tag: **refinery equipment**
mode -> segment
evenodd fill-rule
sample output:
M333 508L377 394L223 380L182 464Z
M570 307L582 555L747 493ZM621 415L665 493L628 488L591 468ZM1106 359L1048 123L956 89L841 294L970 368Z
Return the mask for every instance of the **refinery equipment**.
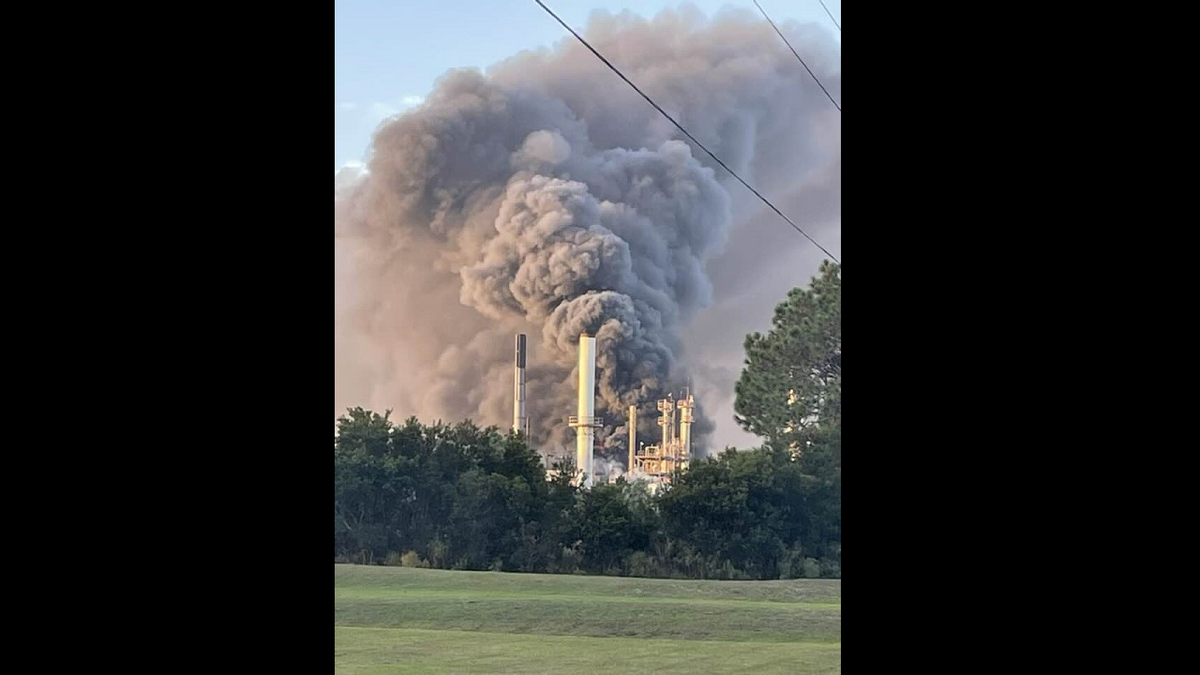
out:
M679 402L669 398L658 400L657 407L660 412L659 424L662 428L662 442L658 445L635 446L633 432L630 439L631 457L631 466L634 472L643 475L653 484L669 483L676 473L687 468L691 457L690 437L691 426L694 420L694 397L689 391ZM630 429L636 425L636 407L630 407ZM678 412L678 435L676 431L676 412Z
M678 438L679 452L683 462L686 463L691 456L690 435L690 431L693 420L694 398L689 392L685 397L677 402L676 406L679 413L679 434Z
M630 405L628 409L628 447L627 480L639 478L649 481L652 490L670 482L677 472L687 469L691 455L691 428L694 421L695 398L688 390L677 400L671 397L656 401L660 415L658 423L662 428L661 443L652 445L639 445L637 439L638 405ZM585 333L580 335L578 357L578 385L577 414L569 416L567 425L576 430L575 483L590 487L596 483L595 464L596 433L603 427L603 418L595 416L596 374L596 337ZM515 342L513 430L528 435L531 426L526 407L526 336L518 333ZM557 472L547 469L548 480ZM609 481L615 480L617 475L609 475Z

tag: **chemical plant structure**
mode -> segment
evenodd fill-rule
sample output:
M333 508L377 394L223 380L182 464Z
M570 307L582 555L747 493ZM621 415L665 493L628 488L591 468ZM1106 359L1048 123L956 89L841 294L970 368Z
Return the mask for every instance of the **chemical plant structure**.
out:
M637 407L629 406L629 463L633 476L643 478L649 482L652 491L671 482L674 476L688 468L691 457L690 436L694 416L695 398L689 391L680 399L667 398L656 401L660 414L658 423L662 428L662 442L657 445L638 445L636 441Z
M677 400L671 397L656 401L663 438L659 444L639 445L637 441L638 405L630 405L628 412L628 458L626 480L642 480L647 482L652 492L671 482L673 478L688 467L691 456L691 427L694 420L695 398L689 391ZM604 426L603 418L595 416L596 362L596 338L586 333L580 335L578 357L578 397L577 414L568 417L568 425L576 430L575 483L590 488L598 477L594 471L595 434ZM526 413L525 382L526 352L526 335L518 334L515 343L513 430L529 436L529 419ZM620 475L608 475L607 482L615 482ZM552 478L554 473L548 470L547 477Z

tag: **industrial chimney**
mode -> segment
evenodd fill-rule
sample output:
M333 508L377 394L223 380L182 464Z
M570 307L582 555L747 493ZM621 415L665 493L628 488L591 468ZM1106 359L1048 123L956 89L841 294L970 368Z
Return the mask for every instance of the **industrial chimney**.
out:
M580 336L578 369L579 373L578 404L577 416L569 417L569 425L577 429L576 471L583 476L582 486L590 487L593 482L593 462L594 430L602 425L602 421L594 416L595 391L596 339L585 332Z
M517 334L515 342L514 392L513 430L528 435L528 419L526 413L525 395L526 339L526 334Z
M632 480L632 472L635 467L635 456L637 429L637 405L630 405L628 415L628 460L627 471L630 475L626 481Z

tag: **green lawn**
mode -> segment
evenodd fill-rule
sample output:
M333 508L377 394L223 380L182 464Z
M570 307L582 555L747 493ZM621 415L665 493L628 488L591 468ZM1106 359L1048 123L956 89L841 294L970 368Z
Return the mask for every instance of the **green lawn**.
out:
M337 673L553 673L581 667L586 672L823 673L840 672L840 580L746 581L684 581L560 575L514 574L335 565L335 667Z

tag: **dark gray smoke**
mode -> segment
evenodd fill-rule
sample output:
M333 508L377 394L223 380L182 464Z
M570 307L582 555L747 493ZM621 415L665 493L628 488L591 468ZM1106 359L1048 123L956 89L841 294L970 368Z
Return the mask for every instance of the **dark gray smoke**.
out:
M520 54L485 73L471 70L450 71L420 106L377 129L366 171L345 170L335 181L336 343L335 411L354 405L394 408L399 414L509 425L512 407L512 333L531 334L526 396L534 440L548 450L572 445L565 418L575 412L575 365L579 333L597 335L598 411L610 424L601 441L614 448L624 448L624 417L630 403L641 404L640 439L658 439L653 401L686 385L692 372L683 349L686 327L714 297L706 268L726 248L734 222L754 212L737 184L680 137L679 132L572 38L552 50ZM727 14L711 22L692 10L664 12L653 20L598 15L587 28L588 39L714 152L762 189L788 188L823 159L815 132L832 107L767 24L747 13ZM817 28L782 27L835 96L841 95L835 53ZM715 424L700 398L693 433L695 450L705 451Z

